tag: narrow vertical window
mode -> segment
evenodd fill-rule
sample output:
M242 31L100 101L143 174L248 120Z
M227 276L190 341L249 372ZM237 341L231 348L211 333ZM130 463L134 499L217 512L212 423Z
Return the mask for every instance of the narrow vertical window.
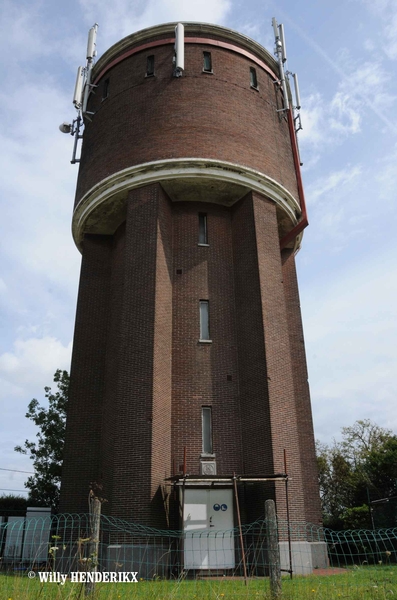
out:
M200 300L199 306L200 314L200 340L210 340L209 321L209 304L208 300Z
M204 213L199 213L199 244L208 244L207 227L207 215Z
M205 454L213 454L212 437L212 412L211 407L202 407L202 452Z
M212 66L211 53L209 52L203 52L203 71L206 72L212 72Z
M109 79L105 79L103 85L103 89L102 100L106 99L108 97L109 93Z
M250 86L257 89L258 88L257 79L256 69L252 67L250 69Z
M154 76L154 55L151 55L147 57L147 60L146 75L147 77L151 76Z

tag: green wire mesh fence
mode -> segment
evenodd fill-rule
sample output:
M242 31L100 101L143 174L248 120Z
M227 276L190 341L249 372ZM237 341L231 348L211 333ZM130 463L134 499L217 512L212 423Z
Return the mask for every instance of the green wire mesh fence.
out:
M11 517L0 524L0 599L13 600L61 598L83 598L87 592L86 579L97 584L89 589L91 597L112 600L135 597L147 599L184 598L195 600L201 598L272 598L269 583L269 557L267 549L267 522L262 520L227 531L195 530L191 531L159 530L105 516L101 517L98 552L92 553L90 515L63 515L38 518ZM334 598L390 598L397 595L397 529L383 529L367 531L334 531L304 524L278 521L279 560L283 576L281 598L314 598L330 600Z

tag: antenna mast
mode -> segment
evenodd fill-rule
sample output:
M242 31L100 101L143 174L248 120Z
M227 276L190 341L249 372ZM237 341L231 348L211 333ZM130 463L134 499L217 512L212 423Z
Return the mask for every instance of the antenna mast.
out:
M94 62L93 62L96 55L96 40L98 25L96 22L89 30L86 57L87 61L85 70L86 72L86 78L84 90L84 96L82 110L83 116L87 116L87 106L89 94L93 86L91 84L91 74Z
M78 142L84 136L80 132L82 126L84 117L90 120L89 114L94 114L87 111L87 105L90 92L94 86L91 83L91 74L95 57L97 53L96 48L96 40L98 25L96 22L89 30L86 57L86 67L79 66L77 72L75 87L73 97L73 103L78 113L76 118L70 123L65 122L58 128L64 133L70 133L74 138L74 143L71 163L74 164L80 162L80 158L76 158Z
M287 60L286 45L285 41L284 28L283 24L278 25L276 19L272 18L272 23L275 39L275 54L278 60L280 75L280 79L277 83L281 86L284 98L284 107L276 112L284 112L289 110L290 105L287 90L286 80L289 80L289 76L291 75L294 82L295 98L295 104L292 103L292 109L295 128L295 134L302 129L300 113L301 104L298 80L297 74L284 69Z
M283 111L289 110L289 102L286 83L285 78L284 63L286 62L286 56L284 34L284 30L282 25L278 25L276 19L273 17L272 22L275 38L275 54L278 60L280 76L280 80L279 82L283 91L284 101L284 109L280 109Z

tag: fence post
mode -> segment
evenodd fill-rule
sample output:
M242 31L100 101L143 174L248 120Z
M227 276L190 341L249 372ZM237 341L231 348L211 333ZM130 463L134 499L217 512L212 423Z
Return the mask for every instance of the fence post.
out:
M268 499L265 503L266 532L267 538L267 545L269 560L270 588L272 599L277 599L281 597L282 588L281 587L281 575L280 560L278 540L278 535L276 513L274 500Z
M93 573L97 571L99 552L100 521L101 515L101 499L96 496L91 489L89 498L90 520L91 535L90 537L87 566L87 572ZM95 587L95 581L87 581L85 585L85 597L93 594Z

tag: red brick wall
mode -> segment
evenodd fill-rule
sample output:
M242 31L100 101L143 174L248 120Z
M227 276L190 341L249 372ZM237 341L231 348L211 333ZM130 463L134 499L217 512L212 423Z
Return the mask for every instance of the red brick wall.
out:
M172 352L172 283L173 275L172 252L172 223L171 204L161 187L157 185L158 201L156 275L155 302L153 384L152 438L151 457L151 482L152 512L162 519L161 526L166 527L163 500L165 496L164 492L169 492L169 488L164 488L164 478L171 476L171 438ZM162 487L161 493L158 486ZM168 511L168 501L166 505Z
M170 259L169 246L170 234L168 230L170 225L168 201L159 184L131 191L128 202L125 241L123 299L118 336L119 347L117 381L114 391L115 428L112 475L113 483L111 513L115 516L125 516L137 522L164 525L163 514L158 511L157 498L153 499L158 487L170 470L170 387L171 371L170 366L171 328L167 321L171 298L170 272L166 261ZM159 241L159 229L163 235ZM162 386L158 383L161 376ZM153 448L157 449L152 457Z
M125 238L126 225L124 223L113 236L112 259L111 265L112 269L110 284L110 317L107 340L106 355L105 384L102 418L101 471L101 478L103 485L103 496L107 501L102 508L104 513L112 513L114 452L115 444L118 435L117 428L117 408L115 399L118 382L119 362L122 349L119 338L122 325L122 319L124 300ZM90 367L95 370L95 364Z
M115 66L103 77L110 79L108 99L101 101L103 81L99 82L95 95L91 97L89 109L96 113L91 122L86 122L76 197L76 202L96 183L111 174L133 165L155 160L189 157L212 158L244 165L261 171L278 181L297 197L296 180L287 122L277 112L278 106L274 82L266 72L245 57L225 49L189 44L185 48L185 71L183 77L177 78L172 76L173 45L163 46L136 54ZM207 74L202 72L204 50L211 51L214 74ZM155 54L155 77L145 78L147 54ZM250 88L249 68L253 65L257 71L259 92Z
M238 393L238 381L234 301L234 287L231 224L231 215L228 209L214 205L195 203L175 203L173 208L174 283L173 290L173 410L172 435L172 454L178 467L183 461L184 445L187 450L187 472L199 474L202 439L201 406L211 406L213 421L213 450L216 455L218 473L228 474L242 469ZM210 335L212 344L199 343L199 300L209 300ZM207 212L208 236L209 247L198 247L198 212ZM182 269L182 274L176 274L177 269Z
M284 448L288 459L288 471L291 476L290 489L290 516L293 521L301 521L304 510L303 481L301 468L299 438L293 380L287 314L282 277L281 257L279 247L275 204L258 194L253 193L253 201L258 260L266 358L271 430L272 434L271 439L274 469L275 473L284 472ZM277 511L282 518L286 518L285 491L279 483L276 487Z
M321 523L322 519L318 485L318 475L315 451L315 446L306 360L299 294L294 255L291 250L284 250L282 254L284 291L287 310L288 328L290 342L294 391L299 437L299 446L301 466L304 477L305 516L308 523Z
M126 222L111 239L104 236L86 236L74 353L69 429L75 428L74 437L68 437L64 506L68 506L73 488L81 499L88 479L104 480L104 495L109 501L103 511L144 523L165 526L164 499L160 491L174 461L178 471L186 447L188 473L199 474L202 449L201 407L211 405L213 420L213 446L219 474L245 473L267 475L284 471L284 448L287 454L290 483L290 519L318 522L320 518L311 416L297 283L292 253L279 251L276 208L273 202L253 192L231 208L201 203L171 203L158 183L130 191ZM286 516L285 488L281 483L245 489L244 517L251 521L263 513L263 502L269 495L275 497L280 518ZM209 300L211 344L199 342L199 300ZM207 213L208 246L198 246L198 212ZM77 477L74 470L84 456L84 461Z
M175 462L177 472L186 446L188 473L199 474L202 445L201 406L211 406L213 419L213 446L219 474L243 473L264 475L284 471L283 450L287 451L292 520L320 521L311 415L298 292L293 256L286 252L280 255L276 204L257 193L249 193L232 208L196 202L170 202L159 183L129 191L125 223L111 236L85 236L73 358L62 502L63 510L86 510L86 494L90 480L103 480L107 513L155 526L165 526L164 498L160 488ZM277 111L280 98L269 75L255 64L260 92L250 89L249 59L225 49L187 44L183 78L172 77L172 44L136 54L112 68L104 77L110 79L108 99L101 101L103 80L91 97L89 109L96 113L85 129L76 200L104 178L127 167L155 160L190 157L211 158L240 164L259 170L278 181L297 197L296 179L287 124ZM285 488L279 483L245 488L245 519L251 520L262 514L265 497L275 496L280 517L286 517ZM211 344L199 343L199 300L209 300ZM198 246L198 212L207 212L209 246ZM204 50L212 52L213 74L202 73ZM155 55L155 77L145 78L147 54Z
M87 512L88 508L87 500L90 482L101 480L100 454L102 410L102 401L105 382L104 377L107 349L106 344L109 322L109 297L111 270L111 237L86 235L84 243L76 317L71 370L71 379L67 412L67 425L63 467L60 510L70 512Z

